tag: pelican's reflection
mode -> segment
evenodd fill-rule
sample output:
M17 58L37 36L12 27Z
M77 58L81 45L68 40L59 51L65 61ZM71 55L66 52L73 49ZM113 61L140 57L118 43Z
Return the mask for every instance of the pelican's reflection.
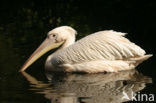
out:
M46 77L50 80L46 83L39 81L32 76L26 73L27 72L22 72L23 76L30 82L30 89L35 91L37 93L45 94L45 98L50 99L52 103L119 103L127 101L129 101L129 99L123 98L125 92L128 97L130 97L132 92L137 92L145 88L147 82L148 83L152 83L152 79L139 73L135 70L132 70L128 71L124 71L117 73L109 73L105 74L101 73L97 74L56 74L46 73Z

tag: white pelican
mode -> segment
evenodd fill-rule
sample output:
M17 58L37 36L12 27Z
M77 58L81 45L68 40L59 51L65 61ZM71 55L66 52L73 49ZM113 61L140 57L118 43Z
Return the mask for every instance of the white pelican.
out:
M48 70L53 71L77 72L95 73L100 72L117 72L119 71L132 69L134 68L143 61L147 59L153 55L151 54L146 55L145 51L141 48L124 37L126 33L117 32L112 30L100 31L87 36L75 42L75 38L77 33L74 29L68 26L62 26L54 29L48 32L47 38L45 40L29 58L20 70L20 71L24 71L27 68L40 57L47 52L55 48L60 47L59 49L48 57L45 64L45 68Z

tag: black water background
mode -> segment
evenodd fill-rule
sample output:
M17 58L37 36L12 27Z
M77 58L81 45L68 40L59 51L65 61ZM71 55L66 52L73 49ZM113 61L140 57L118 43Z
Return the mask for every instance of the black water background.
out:
M155 54L155 39L156 15L155 17L156 3L151 0L140 0L136 1L126 0L107 0L109 1L95 0L90 1L84 0L47 0L39 1L31 0L33 1L26 0L24 1L0 1L0 66L0 101L8 103L14 101L15 103L28 102L35 102L32 100L36 100L36 102L48 102L44 97L38 94L34 95L29 91L26 90L29 88L27 81L24 78L18 71L22 65L29 56L45 38L48 31L55 27L63 25L67 25L71 26L77 30L78 34L77 38L79 39L90 33L102 30L108 30L112 29L117 31L124 32L128 33L127 37L132 41L140 46L145 49L147 53ZM137 69L145 75L152 77L154 82L156 79L155 58L154 57L140 65ZM46 80L46 79L43 73L44 71L44 62L48 54L46 54L26 71L30 73L42 80ZM150 93L154 93L155 91L154 83L143 91ZM39 97L41 99L34 99Z

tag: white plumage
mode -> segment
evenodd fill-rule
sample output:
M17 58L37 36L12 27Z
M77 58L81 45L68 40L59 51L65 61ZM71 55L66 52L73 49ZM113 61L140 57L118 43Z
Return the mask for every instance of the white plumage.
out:
M49 66L52 67L57 67L58 69L55 68L54 71L62 68L69 72L86 72L91 73L102 72L106 71L107 72L115 72L117 71L130 69L134 68L137 64L135 60L142 61L147 58L151 56L152 55L145 56L145 51L141 48L128 40L128 39L124 37L125 33L118 32L111 30L105 30L107 31L102 31L91 34L79 40L73 44L55 53L51 57L51 62L53 66Z
M87 36L78 41L72 45L62 50L52 57L57 60L59 59L60 61L61 59L65 62L69 62L74 63L80 62L80 60L83 62L94 60L117 60L126 59L138 56L143 56L145 53L145 51L138 46L131 42L127 39L124 37L125 33L116 32L111 30L112 31L101 31Z
M49 56L46 62L45 66L47 70L57 71L76 72L85 72L89 73L106 72L116 72L118 71L131 69L135 68L138 64L152 56L153 55L144 55L146 54L144 50L135 44L131 42L126 38L125 37L125 33L117 32L112 30L100 31L89 35L75 42L75 35L77 32L72 28L68 26L64 26L53 29L48 34L47 40L50 41L54 41L50 44L55 43L63 42L63 43L59 50L56 51L56 52ZM43 47L43 43L34 53L30 58L28 61L32 61L31 60L38 51L42 51ZM24 69L23 70L29 66L29 62L23 67ZM37 59L35 58L34 62Z

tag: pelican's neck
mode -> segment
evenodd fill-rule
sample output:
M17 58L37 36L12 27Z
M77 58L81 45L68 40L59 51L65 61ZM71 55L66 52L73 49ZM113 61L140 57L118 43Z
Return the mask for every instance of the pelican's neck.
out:
M75 43L75 36L69 36L65 41L63 45L58 49L61 50Z
M60 48L52 54L49 56L52 57L52 55L58 52L58 51L62 50L75 43L75 36L72 36L68 37Z
M51 68L53 67L51 63L51 60L54 54L55 54L59 51L64 50L62 49L66 48L71 45L75 43L75 35L74 37L70 37L67 39L66 40L62 46L56 51L50 55L48 57L46 61L45 66L46 69Z

